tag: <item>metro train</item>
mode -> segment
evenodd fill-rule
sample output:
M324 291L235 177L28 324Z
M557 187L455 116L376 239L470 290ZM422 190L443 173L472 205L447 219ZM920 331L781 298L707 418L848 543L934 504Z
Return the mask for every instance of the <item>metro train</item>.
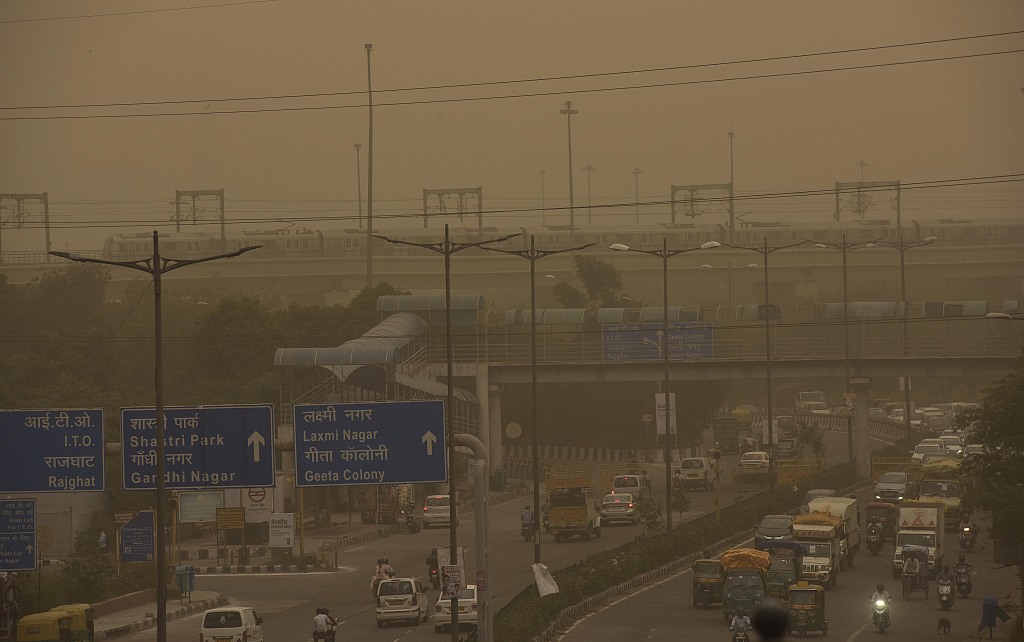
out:
M450 227L452 241L470 242L513 234L521 234L494 246L509 249L529 248L530 235L534 235L536 247L548 250L563 249L593 243L605 248L616 242L637 248L658 249L665 238L670 248L696 247L710 241L750 247L786 245L810 240L826 243L862 243L878 239L893 241L897 238L895 225L889 220L847 223L740 225L731 233L726 225L681 224L677 225L614 227L577 227L572 236L567 226L545 226L536 228ZM182 259L198 258L260 244L262 250L243 256L250 259L286 258L353 257L366 256L367 232L360 229L315 229L288 227L280 229L235 233L222 240L218 235L199 233L169 233L160 235L161 254ZM933 237L944 246L963 246L1024 244L1024 220L972 221L964 219L941 219L934 221L913 221L903 229L905 241L916 242ZM152 256L152 233L144 232L135 234L115 234L105 240L101 256L109 260L135 260ZM380 234L412 243L438 243L444 234L439 228L381 229ZM392 243L376 238L372 240L374 256L414 256L423 251L411 246ZM472 248L468 252L483 253L487 250Z

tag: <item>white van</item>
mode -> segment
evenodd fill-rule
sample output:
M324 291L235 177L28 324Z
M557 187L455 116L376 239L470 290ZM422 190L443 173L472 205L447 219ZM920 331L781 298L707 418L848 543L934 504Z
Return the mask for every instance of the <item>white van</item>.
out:
M200 642L263 642L262 618L257 615L252 607L230 606L211 609L206 611L203 617L200 634Z
M426 590L417 578L388 578L379 583L377 588L375 614L378 628L382 627L387 623L399 621L409 621L418 626L420 622L428 621L429 613L429 607L426 596Z

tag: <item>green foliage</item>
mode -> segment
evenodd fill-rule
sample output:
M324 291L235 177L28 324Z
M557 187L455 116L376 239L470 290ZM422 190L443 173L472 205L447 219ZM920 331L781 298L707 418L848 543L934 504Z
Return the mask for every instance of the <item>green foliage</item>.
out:
M653 501L641 501L636 506L637 514L644 529L645 537L651 537L655 535L662 534L665 530L664 504Z
M815 424L811 424L799 418L797 422L798 428L798 434L797 438L798 446L802 447L806 447L811 450L820 465L826 454L826 445L824 440L824 436L820 428Z
M587 308L596 309L602 307L621 307L622 282L620 273L614 265L590 255L578 254L574 256L576 274L586 290Z
M970 443L982 443L988 447L988 453L966 456L961 465L975 481L973 491L976 505L990 511L993 516L993 538L1009 546L1016 547L1024 544L1024 495L1006 491L1013 488L1024 488L1024 432L1020 428L1024 410L1024 366L1016 372L994 382L985 389L985 395L980 408L957 418L957 426L969 432Z
M691 502L690 497L686 489L685 483L680 480L673 481L672 502L672 507L674 511L678 513L681 520L683 514L689 510Z
M554 292L556 299L563 308L571 309L586 308L588 304L588 299L585 293L577 289L568 283L561 281L554 286Z

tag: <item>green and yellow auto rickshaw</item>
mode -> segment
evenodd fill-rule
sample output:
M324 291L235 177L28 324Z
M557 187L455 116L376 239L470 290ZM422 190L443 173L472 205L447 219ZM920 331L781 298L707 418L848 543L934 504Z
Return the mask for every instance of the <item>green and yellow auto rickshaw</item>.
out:
M789 626L791 632L795 632L802 636L811 631L820 631L823 635L828 633L828 623L825 611L825 592L822 586L801 581L789 586L787 593L787 606L789 614Z
M62 611L48 611L24 616L19 619L17 625L17 642L71 642L70 616Z
M70 621L71 638L72 642L94 642L95 636L95 617L94 610L91 604L79 603L62 605L52 608L51 611L62 611L68 614Z
M722 566L718 559L700 559L695 562L693 568L693 606L723 603L723 588L724 574Z

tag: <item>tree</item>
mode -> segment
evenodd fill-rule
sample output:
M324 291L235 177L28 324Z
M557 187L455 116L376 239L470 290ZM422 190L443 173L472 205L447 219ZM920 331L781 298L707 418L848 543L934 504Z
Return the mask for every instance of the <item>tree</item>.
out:
M1018 371L992 383L984 391L985 395L980 408L964 413L956 419L956 426L970 435L970 442L985 444L987 453L967 455L961 465L965 472L964 477L975 481L972 491L976 505L991 512L993 516L992 537L1018 551L1024 544L1024 495L1008 490L1024 488L1024 433L1021 429L1021 419L1024 415L1024 365Z
M579 308L584 307L592 310L602 307L619 307L623 288L621 276L617 268L610 263L588 255L578 254L574 256L575 270L578 280L583 286L584 292L564 282L558 283L555 288L555 295L561 305L567 308Z
M817 464L821 467L826 453L826 447L822 433L820 429L817 425L801 420L798 424L798 434L797 441L799 447L806 447L810 448L815 457Z

